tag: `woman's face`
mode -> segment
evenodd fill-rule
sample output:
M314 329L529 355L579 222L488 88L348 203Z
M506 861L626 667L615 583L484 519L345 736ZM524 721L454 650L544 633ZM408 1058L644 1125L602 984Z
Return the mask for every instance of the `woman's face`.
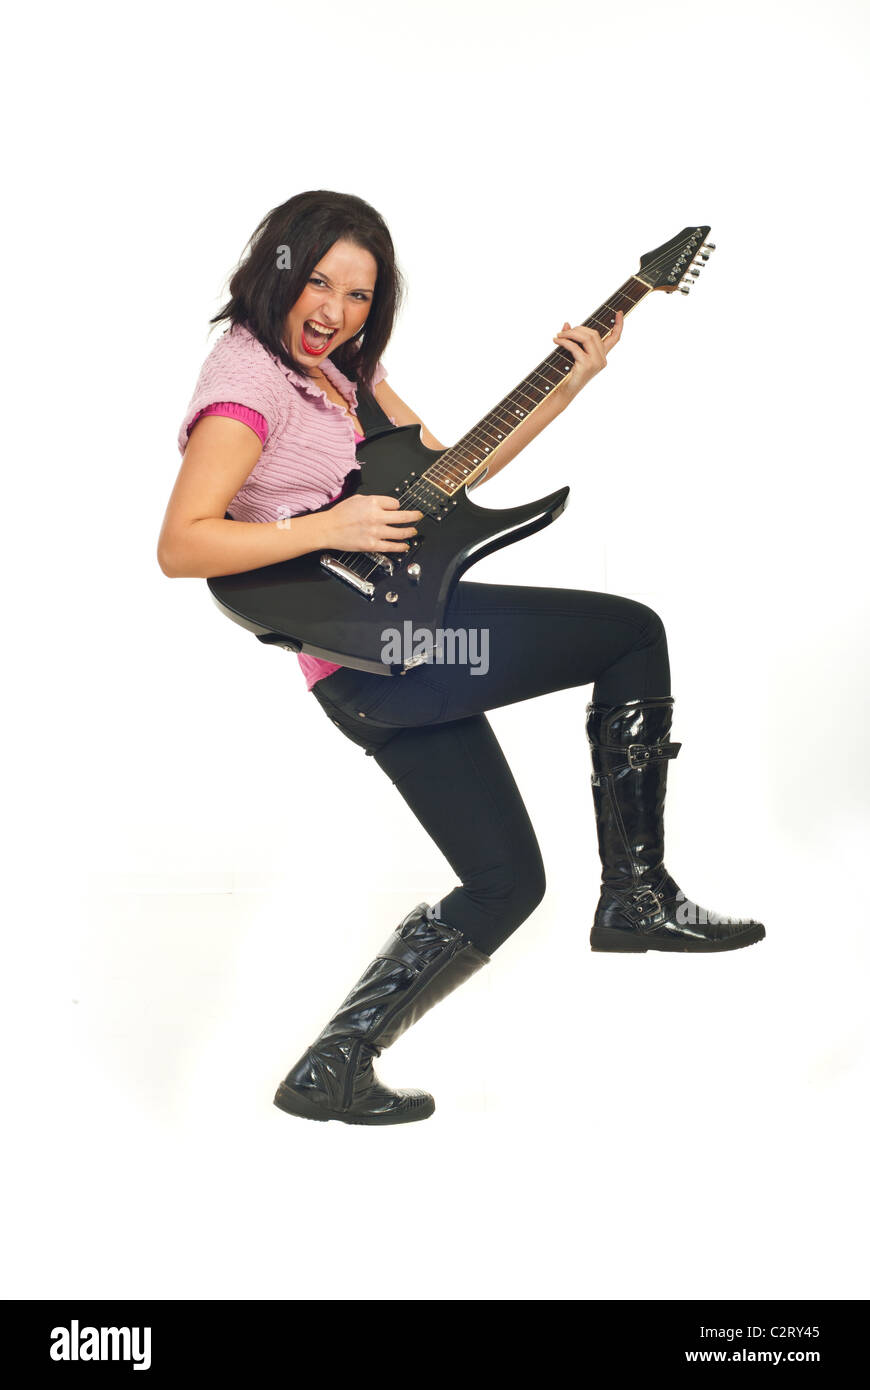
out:
M340 344L353 338L364 323L369 313L376 282L377 264L370 252L346 240L338 240L317 262L305 288L288 315L285 324L284 341L292 355L309 367L334 351Z

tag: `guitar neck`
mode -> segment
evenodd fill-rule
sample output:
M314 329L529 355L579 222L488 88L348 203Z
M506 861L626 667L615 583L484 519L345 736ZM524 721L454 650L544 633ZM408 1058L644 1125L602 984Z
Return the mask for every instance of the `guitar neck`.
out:
M560 346L541 362L478 423L426 470L424 477L449 495L475 480L486 471L490 458L520 424L531 415L572 369L575 359L568 350ZM584 322L584 326L596 328L604 339L614 326L616 310L629 314L653 288L634 274Z

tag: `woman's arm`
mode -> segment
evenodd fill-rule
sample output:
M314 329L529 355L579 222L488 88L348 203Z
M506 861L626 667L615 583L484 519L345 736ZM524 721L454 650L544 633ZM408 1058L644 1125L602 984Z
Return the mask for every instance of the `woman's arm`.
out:
M261 439L246 425L229 417L205 416L192 429L159 536L157 558L161 569L166 576L208 578L238 573L296 557L327 546L329 512L292 518L292 522L250 523L225 519L226 508L252 471L262 451Z
M384 378L375 386L373 394L386 413L400 426L415 424L421 424L421 438L424 445L432 450L443 450L448 447L439 442L428 430L422 421L398 395L394 392Z
M571 328L566 320L561 333L554 336L554 341L568 349L575 358L575 366L556 387L490 455L486 475L475 486L488 481L523 450L576 396L583 386L606 365L607 354L620 337L624 319L623 311L617 311L614 327L603 337L595 330L582 325ZM383 380L375 388L374 394L385 410L401 425L422 422ZM429 448L441 450L448 448L436 440L423 426L421 433L422 440Z

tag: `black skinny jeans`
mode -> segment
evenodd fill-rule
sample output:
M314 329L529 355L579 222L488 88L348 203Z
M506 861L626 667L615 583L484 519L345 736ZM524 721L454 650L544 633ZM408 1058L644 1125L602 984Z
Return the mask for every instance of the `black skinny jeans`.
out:
M393 678L344 667L316 683L312 691L324 710L347 737L374 757L451 865L461 883L440 900L437 916L466 934L477 948L491 955L534 910L545 893L545 873L538 842L516 783L484 711L594 681L592 699L610 706L633 699L670 695L670 674L666 634L659 615L643 604L618 596L579 590L458 582L442 626L488 633L488 646L469 644L471 660L463 664L425 664ZM485 652L489 670L473 673Z

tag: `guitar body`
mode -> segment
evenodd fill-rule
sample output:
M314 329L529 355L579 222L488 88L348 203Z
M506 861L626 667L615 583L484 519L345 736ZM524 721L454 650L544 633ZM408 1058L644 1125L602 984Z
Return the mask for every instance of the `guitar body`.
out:
M374 673L398 676L416 662L385 662L383 652L390 630L404 632L406 621L433 634L445 625L444 617L452 592L462 573L483 556L532 534L555 520L567 506L568 486L532 503L502 510L477 507L462 485L444 507L434 508L417 523L418 534L408 553L390 552L384 556L393 570L354 552L313 552L288 561L206 581L215 601L227 617L256 634L263 642ZM361 442L356 451L362 468L353 471L339 500L354 493L404 498L410 486L443 455L422 445L419 424L386 430ZM322 554L354 562L373 592L366 594L321 564ZM423 503L402 500L403 509L423 510ZM410 565L419 566L419 575L409 576Z

